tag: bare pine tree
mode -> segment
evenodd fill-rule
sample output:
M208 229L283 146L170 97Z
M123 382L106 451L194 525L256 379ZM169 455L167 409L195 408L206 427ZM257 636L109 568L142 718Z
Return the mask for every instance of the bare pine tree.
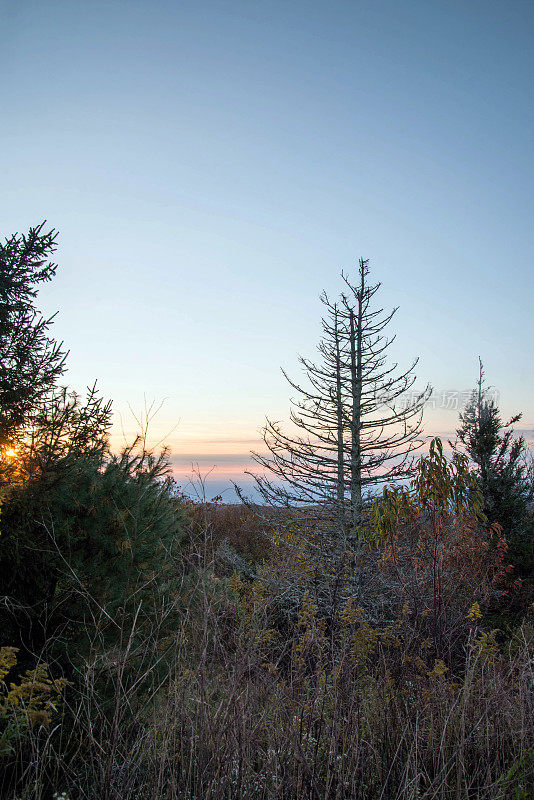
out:
M386 336L384 331L397 309L389 313L372 307L372 301L381 284L368 285L369 262L360 258L358 282L353 284L342 272L345 288L337 302L332 302L324 292L321 299L326 311L322 321L323 335L318 348L321 359L316 363L299 356L306 379L306 385L297 383L283 373L297 395L292 401L291 426L286 432L278 422L267 420L263 433L267 453L253 453L254 460L263 469L262 474L250 473L264 502L270 505L321 510L321 515L337 520L343 527L359 525L366 495L376 486L408 477L411 473L413 452L421 446L421 427L423 408L430 392L429 385L420 393L409 393L416 379L414 370L417 360L404 372L399 372L397 363L388 364L387 352L394 339Z

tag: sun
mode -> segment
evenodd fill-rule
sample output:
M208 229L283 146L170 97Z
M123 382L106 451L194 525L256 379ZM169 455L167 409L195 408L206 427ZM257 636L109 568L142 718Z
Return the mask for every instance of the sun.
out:
M4 453L7 458L12 458L16 456L16 450L13 448L9 448L5 450L5 453Z

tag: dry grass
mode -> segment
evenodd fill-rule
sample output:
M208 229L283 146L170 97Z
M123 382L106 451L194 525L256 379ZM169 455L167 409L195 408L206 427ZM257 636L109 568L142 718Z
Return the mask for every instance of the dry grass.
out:
M120 643L111 651L102 646L105 618L93 620L90 646L83 657L74 659L74 684L49 728L32 727L21 739L17 757L4 774L4 797L43 800L63 791L70 800L301 800L508 800L528 799L533 773L532 629L527 620L508 644L472 625L456 663L437 662L422 638L413 635L417 628L409 610L381 625L371 624L363 611L341 599L324 615L305 586L306 559L300 561L301 573L285 552L286 572L273 566L285 550L269 551L276 583L267 581L268 562L253 581L233 573L218 555L222 542L236 536L242 522L251 541L240 555L265 555L265 538L253 530L258 523L239 510L195 507L189 545L175 565L176 589L174 600L147 610L140 605L116 621L121 627ZM293 576L298 613L281 612L280 600ZM169 614L176 620L172 636L168 635Z

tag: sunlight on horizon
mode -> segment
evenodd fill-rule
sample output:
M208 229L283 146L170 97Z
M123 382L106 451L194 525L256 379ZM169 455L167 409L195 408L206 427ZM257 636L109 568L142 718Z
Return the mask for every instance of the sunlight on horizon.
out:
M38 304L45 315L55 314L53 335L69 349L67 383L80 391L97 377L100 391L114 402L113 448L136 435L129 408L139 414L145 397L165 401L149 432L151 443L167 442L181 468L192 456L226 474L247 464L265 419L288 420L291 394L279 367L298 380L297 353L314 359L320 334L320 292L336 295L342 288L340 271L354 272L360 257L369 258L373 281L382 281L376 304L400 310L391 323L391 359L404 368L418 356L418 385L433 384L438 394L425 413L425 434L453 433L458 423L458 399L474 387L481 355L489 384L499 388L502 419L523 411L522 429L534 427L534 389L531 369L533 228L532 223L532 9L521 4L421 2L250 3L136 2L45 4L7 2L0 36L5 114L1 155L4 191L0 203L4 236L46 220L59 231L56 277L39 291Z

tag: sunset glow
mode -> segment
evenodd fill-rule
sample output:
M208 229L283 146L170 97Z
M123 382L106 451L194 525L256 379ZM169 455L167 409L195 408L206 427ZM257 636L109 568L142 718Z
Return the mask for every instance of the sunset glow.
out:
M339 291L339 270L354 271L359 256L369 257L385 309L397 306L391 357L403 366L418 356L417 377L423 387L428 380L437 392L425 410L425 435L457 429L459 400L475 385L480 354L504 417L523 411L522 428L534 427L532 371L524 368L530 362L532 225L529 211L532 181L530 86L531 63L530 12L478 3L339 3L333 12L328 4L156 3L69 4L63 1L51 5L13 4L3 42L6 116L3 183L18 188L0 197L4 229L21 230L45 216L61 232L57 278L40 289L39 301L45 316L56 313L54 332L69 348L67 383L80 391L97 377L103 396L113 398L114 420L112 446L115 451L139 431L129 412L142 410L145 400L164 403L149 430L151 444L168 444L178 476L194 459L232 477L248 464L250 450L258 448L265 418L288 421L291 392L279 368L299 379L298 354L314 359L321 331L319 293ZM39 142L34 139L35 115L41 120Z

